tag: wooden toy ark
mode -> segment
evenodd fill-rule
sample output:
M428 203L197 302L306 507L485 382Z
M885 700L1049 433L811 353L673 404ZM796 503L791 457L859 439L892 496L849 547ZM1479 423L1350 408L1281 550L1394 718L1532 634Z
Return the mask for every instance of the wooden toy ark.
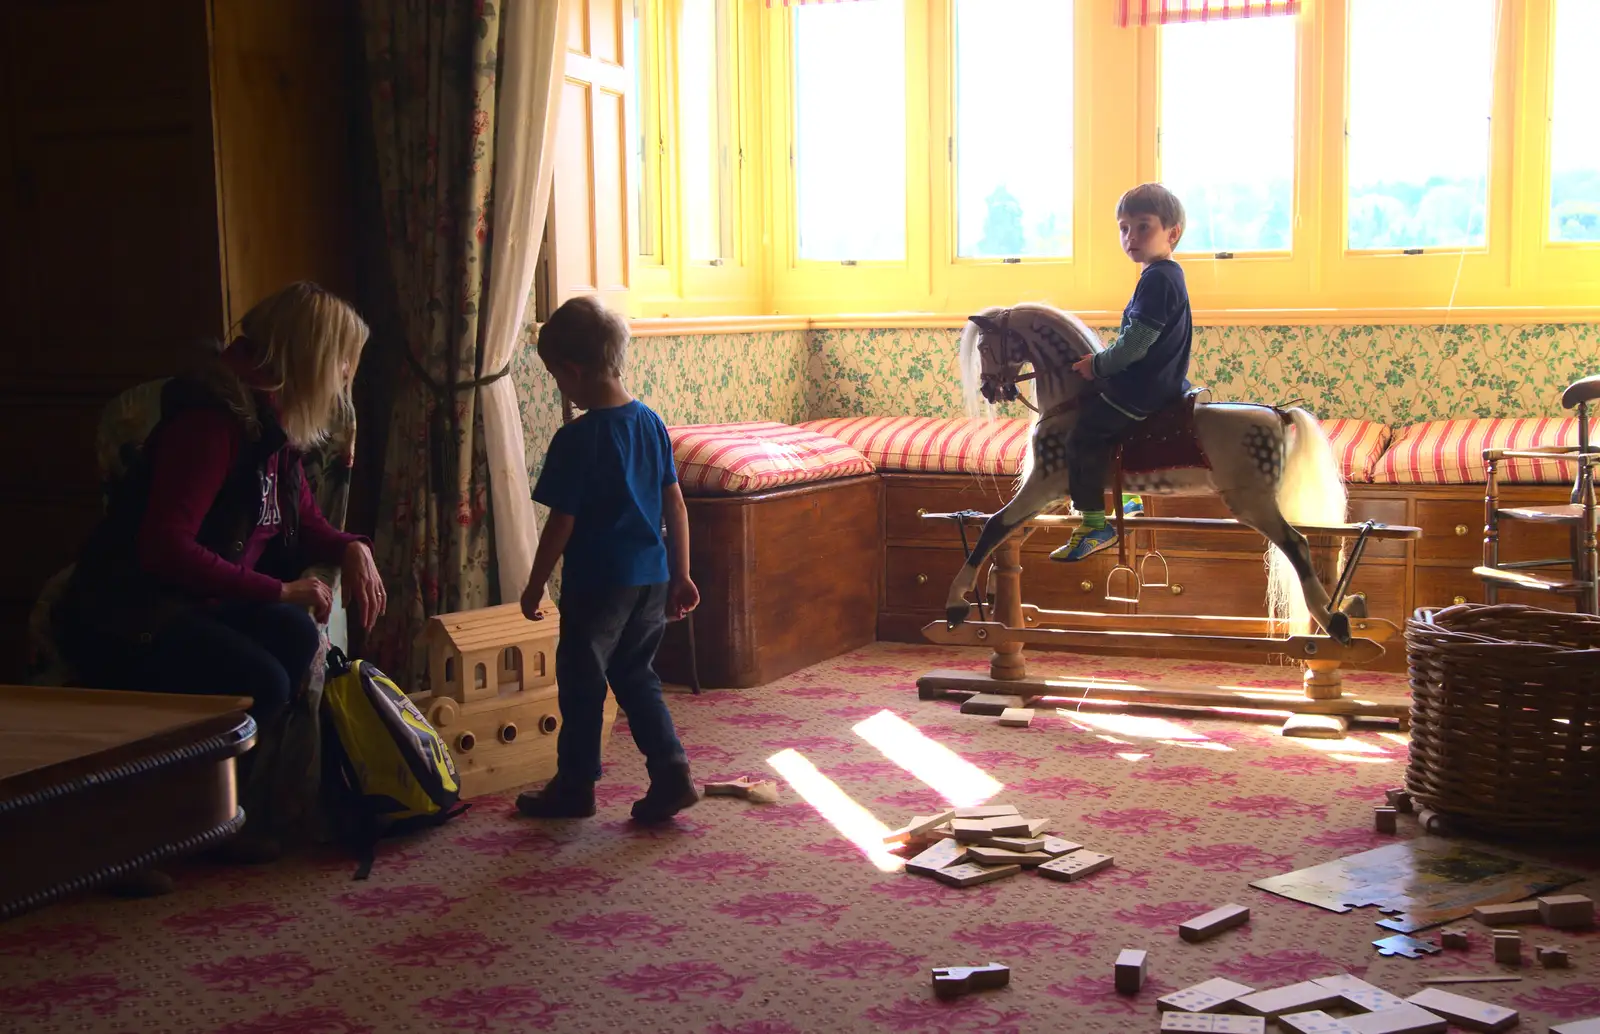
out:
M551 778L556 771L556 742L561 723L555 678L555 652L560 630L559 612L546 600L543 621L528 621L517 603L437 616L426 624L421 639L427 651L428 690L412 699L448 742L460 776L465 799ZM601 743L608 738L616 716L616 700L607 695Z

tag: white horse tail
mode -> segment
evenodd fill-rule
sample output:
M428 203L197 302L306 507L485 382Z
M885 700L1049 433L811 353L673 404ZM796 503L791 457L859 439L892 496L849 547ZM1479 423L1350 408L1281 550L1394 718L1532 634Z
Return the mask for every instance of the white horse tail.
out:
M1276 493L1279 510L1289 524L1340 524L1346 521L1348 500L1342 469L1326 435L1313 415L1300 407L1286 412L1290 424L1283 469ZM1270 620L1289 634L1305 634L1311 630L1311 621L1300 586L1300 579L1286 555L1277 547L1269 547L1267 556L1268 574L1268 608Z

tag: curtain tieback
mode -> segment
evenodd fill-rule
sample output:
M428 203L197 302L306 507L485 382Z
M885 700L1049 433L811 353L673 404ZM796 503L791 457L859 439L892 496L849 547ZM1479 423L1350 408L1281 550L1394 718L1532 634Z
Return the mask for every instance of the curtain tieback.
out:
M407 363L416 375L441 403L449 403L451 388L435 382L408 347L404 353ZM508 375L511 371L512 364L509 360L500 370L486 376L467 381L457 382L454 386L454 391L458 393L484 387Z

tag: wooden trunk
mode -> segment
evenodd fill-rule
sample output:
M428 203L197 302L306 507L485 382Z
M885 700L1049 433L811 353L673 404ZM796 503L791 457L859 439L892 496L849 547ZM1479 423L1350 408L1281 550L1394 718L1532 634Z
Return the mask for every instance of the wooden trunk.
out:
M883 566L880 504L883 486L876 475L806 485L748 496L687 499L691 532L691 572L703 599L693 618L699 677L704 687L747 687L769 683L795 671L873 642ZM690 683L689 635L685 622L670 625L656 667L667 682Z

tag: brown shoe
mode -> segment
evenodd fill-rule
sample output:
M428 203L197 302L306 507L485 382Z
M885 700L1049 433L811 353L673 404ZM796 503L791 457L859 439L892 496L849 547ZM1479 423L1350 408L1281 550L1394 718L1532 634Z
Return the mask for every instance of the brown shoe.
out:
M145 869L107 883L103 889L112 896L125 899L135 899L161 896L172 893L175 889L175 884L172 878L164 872L154 869Z
M519 812L528 817L549 819L593 817L596 813L596 804L593 781L575 780L559 772L539 791L525 791L517 796L516 805Z
M632 805L631 815L636 822L650 824L668 821L679 812L696 804L700 798L685 760L661 766L647 765L651 779L646 795Z

